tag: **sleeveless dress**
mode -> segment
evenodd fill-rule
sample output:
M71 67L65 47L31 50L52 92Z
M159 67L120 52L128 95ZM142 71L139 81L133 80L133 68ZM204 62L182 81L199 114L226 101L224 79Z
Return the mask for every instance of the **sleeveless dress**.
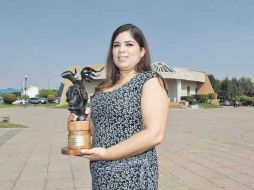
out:
M95 131L92 141L93 147L102 147L107 148L119 143L127 139L136 133L140 132L144 128L141 113L141 95L142 87L146 80L157 77L156 73L152 71L147 71L145 72L139 73L122 86L119 88L109 92L97 92L92 98L90 104L92 112L91 113L91 117L94 123ZM120 160L106 161L90 161L90 170L92 178L92 184L93 190L154 190L158 189L158 163L155 148L151 148L151 149L138 155L125 158Z

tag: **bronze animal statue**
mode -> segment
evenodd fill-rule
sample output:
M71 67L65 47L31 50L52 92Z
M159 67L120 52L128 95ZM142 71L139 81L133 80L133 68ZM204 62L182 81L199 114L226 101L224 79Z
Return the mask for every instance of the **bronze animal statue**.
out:
M69 79L72 83L72 84L69 88L66 93L66 100L68 103L68 110L74 113L78 116L77 121L83 121L87 118L87 114L85 114L85 111L88 100L88 94L85 87L85 83L90 81L94 79L93 77L97 77L98 76L94 74L100 72L104 69L103 68L99 70L98 71L92 68L88 67L84 67L81 71L80 73L81 77L81 80L78 80L76 76L77 75L77 71L75 68L75 74L71 71L66 71L61 74L62 78Z

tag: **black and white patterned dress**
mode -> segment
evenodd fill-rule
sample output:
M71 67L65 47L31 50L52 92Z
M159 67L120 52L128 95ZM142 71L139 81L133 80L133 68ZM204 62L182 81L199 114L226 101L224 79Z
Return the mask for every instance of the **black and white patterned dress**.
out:
M158 75L152 71L145 71L147 72L139 73L121 87L109 92L97 92L91 100L91 108L92 110L91 117L94 123L95 131L92 143L94 147L102 147L107 148L119 143L137 133L143 129L143 123L141 113L141 95L142 87L146 80L150 79ZM154 190L158 188L158 163L155 148L153 148L143 153L135 156L125 158L120 160L108 161L90 161L90 169L92 177L92 182L93 190Z

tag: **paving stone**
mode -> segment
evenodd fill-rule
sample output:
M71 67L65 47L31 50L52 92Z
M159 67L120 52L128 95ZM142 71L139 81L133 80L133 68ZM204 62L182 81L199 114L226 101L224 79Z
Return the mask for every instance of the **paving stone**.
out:
M8 182L0 182L0 190L11 190L14 183L15 182L10 182L12 181Z
M159 190L254 190L254 130L253 126L254 120L253 116L254 112L254 108L245 108L233 109L231 106L219 109L200 110L182 109L174 109L170 110L169 120L167 134L164 141L157 149L160 167ZM54 190L58 189L73 190L86 190L91 189L91 177L89 171L89 161L81 157L61 155L61 148L67 145L67 127L66 123L68 116L68 111L61 109L51 109L44 107L19 108L12 108L0 109L0 118L4 115L8 115L12 118L12 122L27 125L29 128L22 129L18 132L1 141L0 148L0 190ZM0 137L8 133L11 130L0 129Z
M92 184L91 177L84 177L82 178L76 178L74 179L75 187L78 188L91 188L91 182Z
M47 179L72 179L72 172L55 171L49 171L47 175Z
M16 183L13 189L14 190L43 190L44 185L45 181L46 180L26 180L24 181L16 181Z
M37 172L27 171L23 171L19 177L18 180L22 181L23 180L40 180L40 179L42 180L46 178L47 172Z
M73 179L48 179L46 183L46 189L50 189L55 188L55 189L59 188L57 189L62 188L74 188L74 184Z
M2 172L1 170L0 177L0 182L2 182L15 181L17 178L19 174L20 173L14 172L10 172L6 171L8 172Z

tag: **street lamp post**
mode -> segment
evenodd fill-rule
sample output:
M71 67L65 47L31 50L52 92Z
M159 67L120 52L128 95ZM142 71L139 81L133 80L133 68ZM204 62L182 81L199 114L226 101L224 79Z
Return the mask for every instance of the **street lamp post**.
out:
M50 86L49 82L50 84L50 77L48 77L48 90Z
M28 76L26 74L25 76L25 81L24 88L24 92L25 98L24 96L25 101L24 104L26 108L27 100L26 102L27 96L26 98L27 92L27 80Z

